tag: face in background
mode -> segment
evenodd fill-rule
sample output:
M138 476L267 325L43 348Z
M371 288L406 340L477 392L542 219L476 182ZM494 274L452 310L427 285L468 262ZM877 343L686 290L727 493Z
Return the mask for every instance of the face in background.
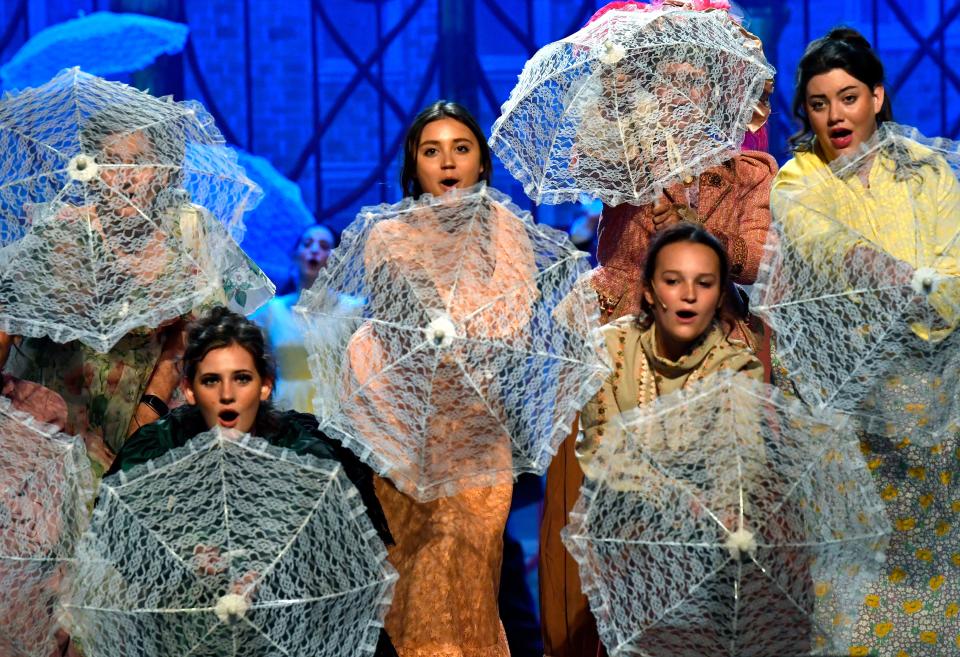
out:
M424 192L437 196L441 195L455 188L466 188L476 184L483 172L480 147L474 134L467 126L452 118L446 117L427 123L421 132L416 155L416 177Z
M183 390L187 402L198 407L208 428L218 426L235 429L242 432L250 432L254 425L260 403L268 399L272 391L273 381L263 378L258 372L251 354L239 344L234 343L208 352L197 366L193 380L185 383Z
M324 226L317 225L306 230L301 236L294 254L294 259L298 267L300 289L308 289L316 279L319 273L326 265L329 256L334 244L334 237L331 231Z
M812 77L807 85L804 107L812 129L829 162L838 157L855 152L859 146L872 137L877 127L876 115L882 109L884 98L884 88L881 84L872 89L842 69L838 68Z
M653 316L656 327L657 347L661 355L673 361L688 353L694 342L702 336L710 327L722 302L720 260L715 251L706 245L690 242L676 242L664 246L658 253L653 278L644 289L644 297L653 310Z
M109 211L115 216L126 217L134 216L138 209L145 212L150 208L154 199L167 183L170 173L150 164L156 164L157 160L152 143L144 131L138 131L108 135L102 139L98 162L100 166L100 178L104 184L102 191L102 197Z

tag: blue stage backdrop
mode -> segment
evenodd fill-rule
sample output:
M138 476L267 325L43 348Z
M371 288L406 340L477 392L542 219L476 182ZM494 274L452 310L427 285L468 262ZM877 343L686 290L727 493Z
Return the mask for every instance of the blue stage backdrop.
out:
M30 36L47 27L96 11L139 12L183 22L191 29L185 48L179 55L165 55L145 71L119 77L146 89L201 101L211 110L229 141L266 159L301 187L306 205L318 219L340 228L352 219L361 206L399 199L398 163L404 129L420 107L440 96L460 100L475 110L482 125L491 126L527 58L540 46L580 27L602 2L591 0L68 0L4 0L0 9L0 64L9 60ZM771 120L771 150L782 162L787 156L783 143L793 128L789 107L794 68L806 43L836 24L847 24L861 30L877 47L887 67L897 120L918 126L925 134L957 137L960 127L960 74L948 65L960 53L960 2L944 0L895 1L891 0L740 0L748 27L763 38L768 56L778 70L774 110ZM498 166L493 182L525 206L530 206L519 186ZM533 208L540 220L563 226L570 216L569 208Z

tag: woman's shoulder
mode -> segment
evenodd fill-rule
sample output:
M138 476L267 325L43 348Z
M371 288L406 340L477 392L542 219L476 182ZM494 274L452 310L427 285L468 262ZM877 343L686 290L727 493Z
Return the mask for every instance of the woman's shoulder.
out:
M742 372L761 380L763 376L763 367L762 363L752 350L743 342L732 338L728 335L724 334L717 343L717 351L719 356L718 369L732 370Z
M601 334L607 339L619 339L619 337L634 334L638 335L643 332L638 323L638 317L633 314L628 314L620 317L609 322L600 328Z
M206 430L206 426L198 409L194 406L185 405L175 408L162 418L141 427L127 439L114 460L108 474L122 470L126 471L134 466L159 457L174 448L183 446L192 438Z
M768 152L747 150L732 158L738 179L756 179L760 180L768 178L772 178L778 173L778 166L776 161Z
M775 187L785 184L793 183L816 172L824 171L828 169L828 165L812 148L811 150L795 151L792 158L787 161L779 170L774 180Z

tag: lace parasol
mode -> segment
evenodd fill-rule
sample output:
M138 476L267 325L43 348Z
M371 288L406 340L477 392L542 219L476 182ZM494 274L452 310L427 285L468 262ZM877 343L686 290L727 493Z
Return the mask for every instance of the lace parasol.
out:
M541 48L527 63L493 127L490 144L512 174L523 183L526 193L537 203L575 202L583 192L612 205L627 203L641 205L656 200L667 186L694 180L699 173L736 155L748 125L759 129L755 116L770 90L774 71L765 60L760 42L721 10L698 11L682 2L653 5L630 4L605 12L574 34Z
M659 398L653 405L609 420L588 479L562 538L576 560L603 640L612 655L691 657L705 655L748 657L836 653L850 635L864 587L877 577L890 527L848 420L823 411L813 411L745 375L722 372L679 392Z
M373 654L396 576L386 559L386 550L368 519L359 495L338 464L276 448L257 438L216 430L203 434L154 461L103 480L90 530L79 545L77 574L65 606L72 618L72 632L89 657L123 654L129 657L310 655L325 656Z
M810 403L858 414L867 431L927 442L958 428L960 419L960 337L955 330L960 322L960 221L960 149L954 141L927 139L911 128L885 123L859 153L796 174L775 190L772 201L774 219L757 282L752 291L751 308L773 328L778 355L801 395Z
M423 501L472 487L505 483L521 472L543 472L568 431L576 413L599 386L607 370L600 351L596 296L577 281L589 268L584 254L575 250L564 233L537 224L500 193L481 184L463 191L362 209L312 288L304 293L298 307L305 321L310 364L319 392L315 404L322 426L405 492Z
M37 337L46 335L62 343L76 338L104 352L126 333L137 327L155 327L208 301L231 303L238 311L251 312L273 295L273 286L237 246L229 232L240 233L243 214L260 192L243 171L200 105L177 103L71 69L40 87L23 90L0 101L0 143L7 155L0 170L0 331Z
M13 409L10 399L0 396L0 589L2 596L0 607L0 654L11 657L48 657L54 647L54 632L60 623L57 615L62 582L72 561L76 544L87 523L89 506L93 495L93 480L82 440L62 434L53 426L40 423L28 415Z

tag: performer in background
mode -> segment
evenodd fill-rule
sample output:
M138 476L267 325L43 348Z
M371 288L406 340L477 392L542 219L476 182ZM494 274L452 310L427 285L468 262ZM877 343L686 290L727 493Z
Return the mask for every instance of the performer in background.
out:
M311 288L321 269L326 266L327 260L336 243L334 233L326 226L319 224L307 228L299 237L293 253L293 259L296 266L296 291L272 299L250 317L263 328L271 351L277 364L277 376L274 394L275 403L280 407L310 413L314 412L313 398L317 393L308 367L303 332L293 313L293 307L299 300L301 291Z

